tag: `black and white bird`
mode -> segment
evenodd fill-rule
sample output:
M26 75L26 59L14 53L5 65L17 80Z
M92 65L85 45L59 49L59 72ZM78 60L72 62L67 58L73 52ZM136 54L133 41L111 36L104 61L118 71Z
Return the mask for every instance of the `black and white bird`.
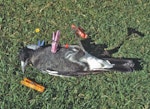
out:
M89 74L95 74L108 71L116 71L127 72L131 72L134 70L134 66L135 64L132 60L128 59L119 59L111 58L101 59L94 56L93 56L84 50L81 46L75 45L70 45L69 48L61 47L59 47L57 52L56 53L52 53L51 50L51 45L48 45L40 47L36 45L27 45L27 46L22 48L20 51L19 57L20 57L22 71L25 72L25 69L28 64L31 64L36 68L45 73L56 76L77 76Z

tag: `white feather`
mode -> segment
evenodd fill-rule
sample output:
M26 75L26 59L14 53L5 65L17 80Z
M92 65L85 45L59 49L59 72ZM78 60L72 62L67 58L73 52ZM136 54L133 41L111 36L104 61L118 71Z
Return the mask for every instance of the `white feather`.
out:
M43 73L48 73L49 75L62 77L69 77L71 76L60 75L59 76L58 71L54 71L48 70L44 71L42 70Z
M106 61L101 59L99 59L91 55L86 52L85 56L81 58L81 60L80 61L88 63L90 70L96 70L107 69L108 67L108 69L113 67L114 65L115 64L111 64L107 59Z
M30 45L25 46L30 49L35 50L39 48L40 46L34 44L30 44Z

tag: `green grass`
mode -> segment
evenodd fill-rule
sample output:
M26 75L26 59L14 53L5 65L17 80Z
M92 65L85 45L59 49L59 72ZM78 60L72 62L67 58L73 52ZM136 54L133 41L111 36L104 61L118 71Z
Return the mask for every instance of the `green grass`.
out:
M0 0L0 61L0 108L3 109L65 109L150 109L150 36L150 1L146 0L86 0L46 0ZM76 42L73 33L71 32L70 25L74 24L82 26L93 40L98 44L107 44L109 49L116 47L120 42L124 40L127 34L127 27L132 27L146 35L142 38L135 34L131 35L130 40L126 40L125 42L118 52L113 55L114 57L137 58L141 58L143 67L142 71L136 71L132 73L124 74L117 72L108 73L96 75L91 75L78 78L64 78L56 77L41 73L29 66L25 74L21 74L20 64L18 60L18 52L21 47L21 43L25 44L36 44L38 39L48 41L50 44L51 40L52 32L59 29L61 32L61 38L60 42L63 44L67 43L72 44ZM43 85L47 88L44 93L40 93L21 85L20 82L24 76L34 80ZM38 33L34 32L35 28L39 28L42 30Z

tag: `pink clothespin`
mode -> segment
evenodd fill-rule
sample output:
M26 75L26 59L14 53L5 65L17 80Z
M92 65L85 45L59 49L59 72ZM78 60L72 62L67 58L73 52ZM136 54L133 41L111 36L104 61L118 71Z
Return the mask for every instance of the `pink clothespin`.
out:
M53 32L52 42L51 51L52 53L56 53L57 52L58 42L59 44L60 31L58 29L55 34L55 32Z

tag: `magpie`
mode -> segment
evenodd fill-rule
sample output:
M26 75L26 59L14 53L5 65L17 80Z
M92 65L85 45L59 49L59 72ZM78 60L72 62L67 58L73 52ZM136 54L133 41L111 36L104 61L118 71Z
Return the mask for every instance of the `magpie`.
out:
M88 53L84 48L79 45L69 45L68 49L63 46L59 46L57 51L56 53L52 53L51 50L51 45L37 46L39 45L26 45L28 46L24 47L20 50L19 57L21 62L21 66L22 72L25 72L25 69L27 65L31 64L36 68L41 71L41 72L50 74L50 75L66 77L64 76L80 76L90 74L96 74L104 72L113 71L127 72L131 72L134 70L134 66L135 64L132 60L128 59L124 59L108 58L103 58L101 59L94 56Z

